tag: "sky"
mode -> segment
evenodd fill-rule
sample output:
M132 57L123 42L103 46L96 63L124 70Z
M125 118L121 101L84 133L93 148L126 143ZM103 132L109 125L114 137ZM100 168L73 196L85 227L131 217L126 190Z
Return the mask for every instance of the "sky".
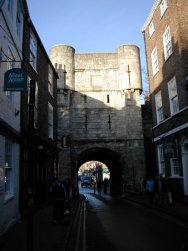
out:
M123 44L134 44L140 48L141 68L146 72L146 63L145 56L144 39L141 30L153 5L156 0L56 0L52 1L40 0L27 0L31 19L48 54L50 53L50 48L57 44L64 44L72 46L76 51L76 53L89 52L115 52L116 48ZM143 76L142 79L144 81Z

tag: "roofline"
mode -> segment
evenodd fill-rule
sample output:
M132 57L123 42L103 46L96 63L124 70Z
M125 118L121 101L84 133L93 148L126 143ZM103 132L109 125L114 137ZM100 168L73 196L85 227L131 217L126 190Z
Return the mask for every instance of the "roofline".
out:
M153 17L153 15L157 7L161 1L162 0L155 0L155 1L152 7L146 20L143 26L142 27L141 31L143 32L141 33L144 33L147 27L151 21L151 20Z

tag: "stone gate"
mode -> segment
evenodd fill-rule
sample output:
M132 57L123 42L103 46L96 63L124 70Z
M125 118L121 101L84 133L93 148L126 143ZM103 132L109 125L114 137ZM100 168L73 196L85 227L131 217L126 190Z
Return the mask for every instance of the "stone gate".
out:
M142 89L140 65L139 50L135 45L123 45L118 47L114 53L76 53L73 47L65 45L57 45L51 48L50 57L53 64L57 70L59 76L58 85L58 127L59 171L60 179L71 178L77 185L77 173L80 165L87 161L95 160L100 161L107 165L111 173L111 182L114 191L119 193L123 190L140 191L142 182L145 175L144 145L143 138L141 107L141 100L140 96Z

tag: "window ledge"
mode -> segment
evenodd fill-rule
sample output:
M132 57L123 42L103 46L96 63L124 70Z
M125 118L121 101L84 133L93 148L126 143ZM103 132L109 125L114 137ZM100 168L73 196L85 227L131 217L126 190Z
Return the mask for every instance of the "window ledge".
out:
M5 193L4 203L5 202L6 203L14 198L14 197L13 193Z

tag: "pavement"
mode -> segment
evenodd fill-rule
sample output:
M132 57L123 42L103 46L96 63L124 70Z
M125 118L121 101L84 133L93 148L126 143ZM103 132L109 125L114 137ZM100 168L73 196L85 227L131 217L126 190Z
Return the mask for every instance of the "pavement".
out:
M15 250L24 251L39 251L43 250L48 251L62 251L77 250L79 245L79 238L77 237L79 233L79 226L81 227L79 223L80 215L81 214L84 200L84 196L79 196L78 200L70 200L69 204L72 208L72 215L65 215L63 222L55 225L52 221L52 216L53 208L52 203L50 203L44 207L36 210L35 211L33 219L33 249L28 245L27 232L27 223L26 219L19 222L10 229L0 240L0 251L11 251Z
M151 209L152 210L158 211L165 214L172 216L184 222L187 222L188 224L188 198L183 198L180 200L173 201L172 204L166 203L168 204L163 205L159 205L151 204L148 197L144 194L140 194L128 193L121 197L121 200L131 201L130 202L138 204Z
M62 224L53 225L52 220L52 204L50 203L46 206L37 210L34 215L33 244L33 250L28 248L27 241L27 224L26 220L22 220L9 230L0 240L0 251L11 251L15 250L24 251L39 251L43 250L48 251L78 251L82 245L80 238L83 226L82 222L84 218L82 215L84 211L84 205L85 197L81 195L77 200L71 200L69 203L72 208L73 214L71 215L65 215L65 218ZM118 199L131 202L141 206L149 208L172 216L184 222L188 223L188 200L183 200L170 204L159 206L151 205L147 196L138 194L128 193Z

